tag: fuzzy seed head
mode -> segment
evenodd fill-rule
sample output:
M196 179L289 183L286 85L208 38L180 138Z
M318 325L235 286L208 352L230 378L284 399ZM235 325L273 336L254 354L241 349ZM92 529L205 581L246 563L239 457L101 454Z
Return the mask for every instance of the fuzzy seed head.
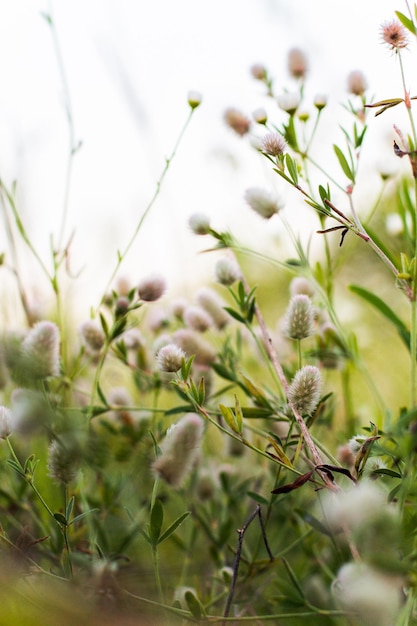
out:
M398 51L399 49L404 48L408 45L408 40L406 31L404 26L397 20L393 19L393 20L383 23L381 27L381 34L383 42L389 45L390 49Z
M165 292L167 287L165 279L159 275L154 275L145 278L140 281L138 285L138 293L139 297L142 301L151 302L155 301L161 298Z
M285 315L284 332L287 337L297 340L301 340L312 335L314 331L314 309L309 296L302 294L292 296Z
M183 361L186 357L185 352L179 347L173 343L169 343L161 348L160 349L157 354L157 361L159 369L164 372L177 372L181 367Z
M366 79L362 71L358 70L354 70L349 73L347 80L347 89L349 93L359 96L363 96L368 86Z
M191 329L197 332L205 332L212 326L213 322L211 317L204 308L200 306L194 305L186 308L183 318L186 325Z
M197 414L193 413L188 413L174 427L170 429L161 447L162 451L161 455L157 458L153 464L154 471L164 480L173 487L177 488L181 487L197 460L199 452L199 448L203 434L203 422Z
M297 372L288 390L288 401L302 414L311 415L317 407L321 396L322 382L320 370L314 366L307 365Z
M259 188L250 188L246 190L244 198L252 210L265 219L270 219L273 215L278 213L281 207L279 203L270 193L263 189Z
M100 325L94 320L86 320L79 325L78 330L81 342L89 354L95 355L99 353L103 346L105 341L105 335Z
M230 317L224 309L225 303L215 291L209 288L203 287L198 290L196 294L196 301L211 317L217 329L222 330L230 321Z
M262 151L267 154L271 156L278 157L282 157L287 147L286 141L282 135L276 132L272 132L267 134L263 137L262 144Z
M224 118L225 123L241 137L249 133L251 124L250 120L242 113L238 110L234 108L230 108L225 111Z
M49 321L41 321L34 326L23 341L21 347L22 367L24 371L24 375L32 379L43 379L59 375L59 350L60 336L58 327L53 323Z
M236 262L232 260L227 258L223 258L218 260L215 267L215 274L217 282L225 286L232 286L235 282L241 278L241 273L239 267Z
M204 214L200 213L196 213L191 215L188 223L191 230L194 234L199 235L207 235L210 231L210 222L209 218Z
M308 66L307 58L304 52L298 48L294 48L289 51L288 56L288 68L290 75L295 78L300 79L304 78L307 72Z
M399 576L390 576L364 563L356 562L350 562L342 566L332 586L333 595L345 610L352 611L362 626L391 626L396 622L401 606L401 589L403 582Z
M6 439L12 432L12 417L10 409L4 406L0 406L0 439Z

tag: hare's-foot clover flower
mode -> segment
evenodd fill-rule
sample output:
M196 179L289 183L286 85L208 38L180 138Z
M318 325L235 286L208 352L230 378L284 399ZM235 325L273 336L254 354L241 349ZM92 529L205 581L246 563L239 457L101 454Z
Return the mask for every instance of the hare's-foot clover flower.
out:
M265 135L262 140L262 151L267 154L271 156L278 157L282 157L286 151L287 145L284 137L280 134L276 132L272 132Z
M160 348L157 354L157 361L159 369L164 372L177 372L181 367L183 361L186 357L185 353L180 347L173 343L169 343Z
M358 70L354 70L349 73L347 80L347 89L349 93L359 96L363 96L367 88L367 82L365 77L362 71Z
M78 464L80 453L78 442L69 438L64 439L60 438L60 440L53 440L49 446L48 455L48 467L50 476L58 483L67 484L73 481L76 477Z
M196 108L201 104L202 100L202 96L200 92L192 90L191 89L188 93L188 103L192 110Z
M251 124L250 120L241 112L234 108L228 108L225 112L224 117L225 123L240 136L243 136L249 133Z
M159 275L155 275L144 278L140 281L137 288L139 298L143 301L148 302L152 302L160 299L165 292L167 287L165 279Z
M100 325L94 320L86 320L79 325L78 330L81 341L87 352L93 355L98 354L104 345L105 341L105 335Z
M263 108L259 108L255 110L254 110L252 114L252 116L255 122L259 124L265 125L267 121L268 118L266 110Z
M320 370L314 366L307 365L300 369L296 374L288 390L288 401L302 414L311 415L317 407L321 394L322 382Z
M279 202L266 190L259 188L248 188L246 191L244 196L245 200L252 210L265 219L270 219L274 214L278 213L281 207Z
M189 474L197 459L204 428L202 419L196 413L188 413L177 424L169 429L167 436L161 447L162 451L161 455L157 458L153 464L154 471L164 480L173 487L178 488L181 486Z
M289 51L288 56L288 70L291 76L295 78L300 79L304 78L307 72L308 68L308 64L307 57L301 49L297 48L294 48Z
M250 69L250 72L253 78L257 80L264 81L267 77L267 71L264 65L263 65L259 63L253 65Z
M193 305L186 308L184 312L183 318L186 325L193 330L200 332L204 332L211 328L213 324L213 320L206 310L202 307L197 305Z
M225 303L217 293L212 289L205 287L201 287L196 294L196 300L200 306L206 310L213 320L217 329L221 330L230 322L230 318L228 314L224 309Z
M303 277L295 277L290 284L290 293L292 297L299 294L304 294L311 297L314 293L314 288L310 281Z
M207 215L200 213L196 213L191 215L188 222L190 228L193 233L197 235L207 235L210 231L210 221Z
M187 329L180 329L174 333L173 338L174 343L184 351L187 357L194 356L194 363L197 365L207 366L212 364L216 358L216 352L209 343L204 341L198 334L191 330Z
M320 111L326 107L328 100L328 98L326 94L317 94L314 98L314 106L316 107L318 111Z
M217 282L225 286L230 286L234 283L241 278L241 274L240 269L236 262L231 259L226 258L222 258L217 261L215 268L215 274Z
M0 439L6 439L12 432L12 417L10 409L4 406L0 406Z
M32 379L43 379L59 375L59 350L60 336L58 327L53 322L47 321L41 321L34 326L23 341L21 345L21 365L23 369L22 376L26 376Z
M300 104L300 95L296 92L286 92L278 96L278 106L284 111L291 115L294 115L297 109Z
M292 297L288 306L285 317L284 330L285 335L292 339L301 340L312 335L314 331L314 310L310 297L301 293Z
M383 42L388 44L392 50L398 51L399 49L404 48L409 44L408 40L406 30L404 26L397 20L393 19L382 24L381 29L381 34Z

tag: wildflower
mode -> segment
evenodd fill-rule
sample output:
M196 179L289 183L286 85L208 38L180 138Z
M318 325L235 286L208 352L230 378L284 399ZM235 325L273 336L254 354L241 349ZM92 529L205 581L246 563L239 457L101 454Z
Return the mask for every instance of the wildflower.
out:
M153 464L154 471L164 480L173 487L177 488L181 486L189 474L198 457L199 447L203 434L203 422L197 414L193 413L189 413L184 416L176 425L169 430L162 447L162 453Z
M300 98L299 94L295 92L291 93L290 92L286 92L278 97L278 104L281 109L291 115L294 115L300 103Z
M267 113L265 109L263 108L259 108L254 111L253 110L252 116L254 120L256 123L265 125L267 121Z
M252 210L265 219L270 219L273 215L278 213L281 207L278 202L269 192L259 188L250 188L246 190L244 198Z
M314 310L309 296L302 294L298 294L291 298L285 317L284 333L290 338L293 339L301 340L312 335L314 331Z
M9 416L12 430L24 434L31 434L40 430L44 427L48 428L53 417L50 401L47 400L42 393L29 389L18 388L13 391L11 398L11 409Z
M129 392L123 387L114 387L109 392L107 396L107 400L110 405L117 407L127 407L132 406L133 402ZM115 410L111 411L110 416L113 420L128 425L132 425L134 420L130 411L125 408L123 409L116 408Z
M114 306L114 312L116 317L119 318L124 316L128 313L130 304L130 302L128 298L124 296L119 296L116 300Z
M205 214L199 213L194 213L189 219L189 226L192 232L197 235L207 235L210 231L210 223L209 219Z
M58 327L53 323L49 321L41 321L34 326L23 341L21 345L21 359L22 375L34 379L44 379L50 377L59 375L59 345L60 339Z
M103 331L100 325L94 320L86 320L79 325L78 330L80 337L82 343L89 353L94 355L99 353L103 346L105 341L105 336Z
M127 277L123 276L119 276L116 281L116 285L115 290L119 296L127 296L132 287L130 280Z
M272 132L265 135L262 141L262 151L268 155L278 157L282 157L286 149L287 145L285 140L283 136L276 132Z
M354 467L355 460L355 456L352 451L348 444L343 445L338 447L337 452L337 458L340 463L344 466L350 468Z
M347 80L347 86L348 92L354 95L363 96L363 95L367 88L367 82L365 77L363 73L359 70L354 70L349 73Z
M218 259L215 268L216 281L225 286L229 286L236 282L241 276L240 270L237 263L228 258Z
M296 78L301 79L305 77L308 67L307 58L304 52L298 48L294 48L289 51L288 56L288 68L290 75Z
M328 98L326 94L317 94L314 99L314 106L320 111L326 107Z
M184 298L176 298L176 299L172 301L170 306L172 312L173 316L182 322L183 318L184 312L187 306L187 300Z
M164 372L176 372L182 367L182 363L186 356L184 351L179 347L173 343L169 343L162 347L160 349L157 354L157 361L159 369Z
M202 340L194 331L186 329L180 329L174 333L173 338L174 343L184 351L187 357L194 356L194 363L197 365L202 365L206 366L210 365L215 361L216 353L210 344Z
M196 292L196 299L199 305L203 307L211 317L213 320L217 329L222 330L230 321L230 317L224 309L225 303L215 291L209 288L202 287Z
M202 97L201 93L197 91L192 90L188 92L188 103L192 110L196 108L200 105L202 101Z
M244 136L249 132L251 123L249 119L242 113L238 110L234 108L230 108L225 111L224 118L226 124L240 136Z
M322 385L321 375L318 367L306 365L297 372L288 390L288 401L302 414L311 415L317 406L320 398Z
M6 439L12 432L12 417L10 409L4 406L0 406L0 439Z
M143 301L150 302L155 301L162 297L162 296L166 290L166 283L165 279L161 276L157 275L153 275L145 278L140 281L138 285L138 292L139 298Z
M251 76L257 80L264 81L267 77L267 71L265 67L261 64L257 63L259 64L255 64L250 68Z
M48 467L51 477L54 478L57 483L67 484L71 482L76 478L78 462L80 452L78 444L73 438L67 438L64 442L62 439L52 441L48 450Z
M308 296L312 296L314 294L314 290L312 285L306 278L302 277L295 277L290 284L290 294L293 296L300 294L304 294Z
M190 328L198 332L204 332L208 330L212 325L213 321L211 317L203 307L199 306L188 306L184 312L183 318L186 325Z
M381 27L382 40L390 46L391 50L405 48L408 44L407 34L405 28L399 21L394 19L388 22L383 23Z
M158 332L169 327L170 325L170 320L169 313L165 309L161 307L157 307L152 310L149 315L147 321L149 329L154 333Z
M362 624L369 626L391 626L395 623L401 608L401 589L403 582L399 576L390 576L364 563L350 562L342 566L332 586L333 594L343 608L352 612L360 619Z
M210 500L215 494L219 487L219 484L217 478L213 473L213 471L206 469L201 469L198 474L198 478L196 486L197 494L199 500L204 501Z
M123 333L121 337L125 345L128 350L137 350L145 346L145 340L138 328L131 328Z

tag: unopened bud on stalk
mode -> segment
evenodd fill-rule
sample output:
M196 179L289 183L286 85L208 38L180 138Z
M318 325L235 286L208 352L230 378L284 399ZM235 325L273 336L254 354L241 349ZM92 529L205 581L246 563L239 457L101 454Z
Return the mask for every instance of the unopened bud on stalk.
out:
M266 110L262 108L259 108L254 111L252 115L255 122L259 124L265 125L267 121L267 114Z
M210 231L210 222L209 218L204 214L200 213L196 213L191 215L189 219L189 226L192 232L197 235L207 235Z
M288 390L288 401L302 414L311 415L316 408L320 399L322 386L321 373L317 367L307 365L297 372Z
M193 330L200 332L205 332L213 326L213 321L211 317L203 307L199 306L190 306L185 309L183 318L186 325Z
M98 354L104 345L105 340L105 336L103 331L100 325L94 320L86 320L80 324L78 330L81 341L84 346L90 354Z
M170 429L162 446L162 453L153 464L153 469L162 479L175 488L179 488L183 483L189 474L198 457L199 452L199 448L203 434L203 422L197 414L193 413L189 413L184 416L175 426Z
M349 73L347 80L347 86L348 92L354 95L361 96L363 95L367 88L367 82L365 77L363 73L359 70L354 70Z
M233 130L241 137L245 135L249 132L251 123L249 119L242 113L238 110L234 108L230 108L226 110L224 115L224 119L227 125Z
M193 91L188 91L188 103L192 110L196 108L201 104L202 100L202 96L200 92L191 90Z
M203 287L198 290L196 294L196 299L199 305L204 308L211 317L216 325L217 329L221 330L230 322L230 318L228 314L224 309L225 303L215 291L209 288Z
M284 332L286 336L292 339L301 340L312 335L314 331L314 308L308 295L300 294L292 297L288 306L285 317Z
M0 439L6 439L12 432L12 418L10 409L4 406L0 406Z
M53 323L49 321L41 321L34 326L23 341L21 345L21 357L22 375L31 379L43 379L59 375L59 347L60 337L58 327Z
M172 343L170 343L160 348L157 354L157 361L159 369L164 372L177 372L181 367L182 363L186 356L183 350L178 346Z
M250 69L251 74L253 78L257 80L264 81L267 77L267 71L264 65L258 63L253 65Z
M218 259L215 268L216 281L225 286L230 286L240 279L241 275L240 269L236 262L228 258Z
M327 104L328 98L326 94L317 94L314 99L314 104L316 108L320 111L325 108Z
M290 75L296 78L300 79L305 77L308 67L307 58L304 52L298 48L294 48L289 51L288 56L288 68Z
M155 301L162 297L162 296L166 290L166 283L165 279L161 276L157 275L153 275L145 278L140 281L138 285L138 293L139 297L142 301L151 302Z
M300 97L298 93L294 92L286 92L278 96L278 106L284 111L291 115L294 115L297 109L300 104Z

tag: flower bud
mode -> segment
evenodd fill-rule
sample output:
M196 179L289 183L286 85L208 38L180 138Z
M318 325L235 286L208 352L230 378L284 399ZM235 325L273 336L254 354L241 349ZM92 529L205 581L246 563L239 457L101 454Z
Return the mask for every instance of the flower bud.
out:
M215 268L216 281L225 286L230 286L234 283L241 278L241 274L240 269L236 262L228 258L218 259Z
M0 439L6 439L12 432L12 417L11 412L8 408L4 406L0 406Z
M60 340L59 329L54 323L47 321L39 322L31 329L21 345L21 359L22 375L33 380L43 379L59 375L59 344Z
M226 110L224 115L224 119L227 125L233 130L241 137L245 135L249 132L251 123L249 119L242 113L238 109L230 108Z
M355 70L350 72L347 78L347 88L348 92L354 95L363 96L363 95L367 88L367 82L365 77L363 73L359 70Z
M288 390L288 401L302 414L311 415L316 408L320 399L322 384L320 371L317 367L307 365L300 369L296 374Z
M300 97L298 93L294 92L290 93L291 92L285 92L278 97L278 106L284 111L291 115L294 115L297 109L300 104Z
M197 91L192 90L188 92L188 103L192 110L196 108L200 105L202 101L202 97L201 93Z
M299 294L304 294L311 297L315 293L312 285L306 278L302 277L297 277L291 280L290 287L290 293L292 297Z
M301 340L312 335L314 331L314 310L310 298L306 295L300 294L292 297L285 315L284 332L286 336L292 339Z
M254 111L253 110L252 116L255 122L259 124L265 125L267 121L267 114L266 110L262 108L259 108Z
M104 345L105 339L104 333L100 325L94 320L86 320L79 325L78 330L81 341L87 352L93 355L98 354Z
M215 291L209 288L200 288L196 294L196 299L199 305L206 310L213 320L217 329L221 330L230 322L230 318L228 314L224 309L225 303Z
M189 219L189 226L192 232L197 235L207 235L210 231L210 223L209 218L204 214L200 213L196 213L191 215Z
M305 77L307 70L307 58L304 52L298 48L294 48L289 51L288 56L288 68L290 75L296 78L301 79Z
M206 342L198 335L194 331L186 329L180 329L174 333L173 338L175 344L181 348L185 353L186 357L194 356L194 363L197 365L209 366L216 360L216 352L208 342Z
M264 81L267 77L267 71L264 65L257 63L259 64L255 64L250 68L251 76L257 80Z
M328 98L326 94L317 94L314 99L314 106L320 111L325 108L327 104Z
M203 434L203 421L196 413L189 413L184 416L175 426L170 429L161 447L162 451L161 455L157 458L153 464L153 469L162 479L175 488L181 487L190 472L198 457L199 452L199 448Z
M244 198L252 210L265 219L270 219L273 215L278 213L281 208L277 200L273 198L271 194L264 190L259 188L251 188L246 190Z
M161 276L157 275L153 275L148 277L141 280L138 286L138 292L139 298L143 301L150 302L155 301L162 297L162 296L166 290L166 283L165 279Z
M186 325L193 330L200 332L204 332L208 330L212 325L213 321L211 317L203 307L199 306L190 306L185 309L183 318Z

